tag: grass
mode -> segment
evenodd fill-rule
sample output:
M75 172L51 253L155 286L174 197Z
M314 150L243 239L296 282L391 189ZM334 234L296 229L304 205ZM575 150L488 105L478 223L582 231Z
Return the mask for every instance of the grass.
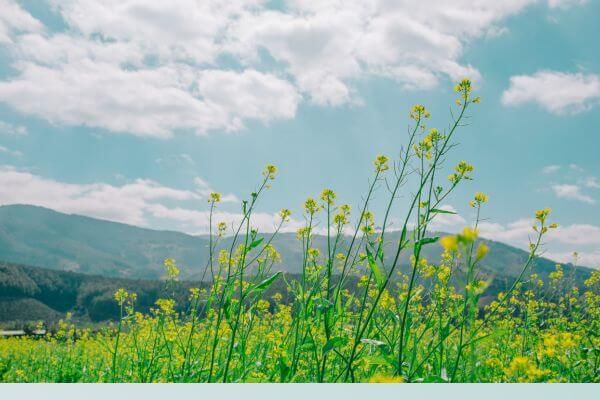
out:
M296 232L303 252L301 279L286 282L292 302L283 302L280 294L267 298L265 291L284 275L272 270L280 258L271 242L291 216L289 210L282 210L280 223L272 235L261 239L252 227L253 210L274 180L277 170L272 164L266 167L257 190L242 205L243 217L233 229L230 248L215 253L220 240L230 228L211 219L221 197L217 192L210 195L210 256L203 273L212 279L209 289L190 289L190 306L186 312L175 312L175 301L169 297L156 301L156 307L146 315L135 311L136 295L120 288L114 295L122 313L117 322L97 332L81 329L63 319L56 334L46 339L21 338L0 340L0 381L9 382L600 382L600 271L594 271L581 291L559 266L545 283L532 271L545 234L557 226L549 221L550 209L536 211L529 256L516 280L492 302L483 306L480 298L488 282L482 280L477 269L489 250L485 244L477 241L480 213L489 197L477 192L471 204L477 215L474 222L459 233L441 238L429 236L429 226L441 214L448 214L442 203L463 182L472 178L473 166L461 160L448 177L439 177L468 109L480 100L472 95L470 82L464 79L456 87L458 109L446 131L424 127L430 113L421 104L411 108L412 130L398 160L392 163L385 155L375 157L374 175L353 224L350 206L336 203L336 193L326 188L318 199L308 198L304 204L305 226ZM388 190L384 216L378 222L370 208L384 181ZM179 270L174 259L165 260L166 292L175 292ZM323 254L310 244L319 220L325 223L327 246ZM433 265L421 255L426 246L442 246L444 250L441 263ZM385 240L393 219L401 234L398 241ZM399 273L399 262L410 259L410 273ZM349 289L350 278L358 278L358 288ZM342 236L349 235L349 245L339 246ZM396 212L401 193L404 213Z

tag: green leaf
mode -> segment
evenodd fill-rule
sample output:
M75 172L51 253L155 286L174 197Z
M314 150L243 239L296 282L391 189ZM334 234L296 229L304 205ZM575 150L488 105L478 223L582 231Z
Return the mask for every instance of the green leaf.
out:
M377 257L383 265L384 254L383 250L383 246L378 246L378 252Z
M434 243L438 241L439 240L439 236L435 236L437 237L425 238L424 238L415 243L415 247L417 246L421 247L427 244Z
M435 208L430 210L430 213L445 214L453 214L453 215L457 214L456 212L442 209L435 209Z
M247 249L248 252L260 245L264 239L265 238L260 238L251 242Z
M407 234L407 231L406 226L404 226L401 233L400 241L400 246L403 248L407 246L409 242L406 238Z
M380 289L384 283L384 279L383 272L381 268L373 256L373 255L371 251L368 247L366 247L367 257L368 263L377 284Z
M348 337L338 336L338 337L334 337L328 340L326 344L323 347L323 354L325 354L334 349L340 347L348 343Z
M286 358L284 356L280 356L278 364L279 364L280 382L285 382L287 379L289 373L290 373L291 369Z
M300 347L300 352L311 352L315 349L315 345L313 342L309 342L307 343L303 343Z
M262 291L268 288L282 273L281 270L270 277L257 284L253 286L248 290L248 294L249 294L256 291Z

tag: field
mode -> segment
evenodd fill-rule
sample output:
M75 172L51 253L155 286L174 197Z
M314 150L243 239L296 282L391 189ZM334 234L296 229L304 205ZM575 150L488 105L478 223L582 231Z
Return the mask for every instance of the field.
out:
M488 282L477 271L490 249L478 240L478 224L488 196L477 191L470 204L477 217L458 234L441 237L431 236L428 227L437 216L454 213L440 205L465 180L472 179L474 167L465 161L458 162L448 177L443 174L448 153L455 147L455 138L470 108L481 100L472 94L471 83L464 79L454 88L458 96L451 123L445 131L425 126L430 114L423 105L415 105L410 111L412 126L405 146L396 162L381 154L375 158L373 175L361 208L354 212L348 205L338 204L335 192L325 188L318 199L308 198L304 204L305 226L297 230L298 244L304 252L300 279L285 281L290 299L283 301L282 294L264 295L274 283L287 278L274 270L280 256L270 242L291 216L284 208L278 230L264 240L251 228L254 208L276 178L277 167L268 164L257 190L242 205L244 219L231 232L226 224L211 219L222 197L217 192L210 195L211 220L210 255L204 272L212 283L208 288L190 288L188 311L178 312L173 297L161 298L149 314L136 312L136 294L120 288L113 296L122 313L117 322L95 332L80 328L66 319L60 322L59 329L48 338L13 338L0 340L0 381L7 382L600 382L600 271L594 271L581 287L559 264L545 281L535 274L535 261L542 251L544 235L556 227L547 208L535 212L528 258L517 278L492 301L481 296ZM180 272L174 259L165 260L165 292L175 292ZM426 246L442 246L442 261L433 265L422 255ZM385 214L378 218L369 210L376 193L388 201ZM311 246L311 238L321 228L327 238L327 250L322 252ZM214 252L223 236L233 236L229 249ZM411 268L408 274L398 272L399 261L409 259ZM401 233L396 242L387 240L392 223ZM338 247L341 236L350 234L351 242L341 252ZM398 215L395 205L402 200L405 213ZM359 283L350 288L350 279Z

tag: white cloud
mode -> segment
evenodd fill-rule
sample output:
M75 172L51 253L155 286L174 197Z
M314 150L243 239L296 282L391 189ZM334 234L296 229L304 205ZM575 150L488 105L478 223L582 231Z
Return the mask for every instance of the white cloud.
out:
M160 204L153 204L148 207L149 214L156 218L177 222L181 224L181 229L187 231L188 233L205 234L209 232L209 211L201 211L177 207L170 208ZM251 226L257 229L262 233L274 231L280 222L280 218L278 213L274 213L254 212L251 217ZM213 223L217 224L221 222L225 222L229 228L228 234L239 225L244 215L240 213L225 212L217 210L213 214ZM302 225L299 221L292 219L285 223L283 231L287 232L294 231Z
M0 168L0 205L15 204L31 204L51 208L62 212L80 214L125 223L144 226L148 226L148 216L156 214L156 210L160 207L164 209L163 213L167 216L167 211L178 209L166 206L171 202L178 202L195 201L197 205L199 200L206 199L204 192L196 190L181 190L168 187L151 180L140 179L117 186L104 183L78 184L67 183L45 178L25 171L21 171L11 167L5 166Z
M575 163L571 163L570 165L569 163L569 168L575 171L579 172L583 172L584 170L583 168L576 164Z
M581 265L600 269L600 251L594 250L581 254L578 254L577 261L577 265ZM574 257L573 252L566 251L564 252L545 252L544 257L563 263L574 263L575 258Z
M557 172L561 169L561 166L559 165L547 165L549 166L545 166L542 170L543 173L547 174L551 174Z
M193 159L189 154L185 153L179 153L181 154L176 154L160 157L155 159L155 163L159 165L164 165L170 168L173 167L187 166L191 166L195 165L195 161Z
M290 0L276 10L266 0L241 0L230 2L218 0L108 0L100 2L91 0L51 0L52 7L66 22L66 30L51 33L38 21L12 1L1 0L10 12L0 18L0 41L7 46L16 75L0 83L0 99L22 113L39 117L57 124L80 125L145 136L168 137L178 130L190 130L202 134L212 131L233 131L242 129L248 120L268 121L294 118L299 101L306 98L318 105L362 104L354 85L357 80L373 77L390 78L406 88L432 88L440 81L468 76L479 80L479 73L473 66L460 62L465 47L475 39L506 30L501 25L506 18L521 11L537 0L513 0L506 2L461 0L399 1L328 0L318 1ZM229 70L223 67L223 59L231 60Z
M155 0L151 2L144 0L107 0L99 2L94 0L51 0L54 5L71 28L87 37L99 34L103 37L121 43L127 43L165 61L179 60L200 63L212 63L221 53L221 43L229 26L252 10L258 8L264 1L256 0L239 0L228 2L217 0Z
M464 226L467 222L457 211L453 206L449 205L441 205L439 209L451 212L456 214L446 214L442 213L436 214L433 220L429 225L429 229L433 231L447 231L448 229L453 230L459 229L459 228Z
M0 153L3 153L14 157L18 157L22 156L22 153L18 151L12 150L3 146L0 145Z
M600 189L600 181L594 176L588 176L590 177L586 177L583 181L583 185L586 187L596 189Z
M529 103L536 103L548 111L557 114L576 113L588 110L600 101L600 76L594 74L572 73L566 73L554 71L539 71L532 75L511 76L509 88L502 95L502 104L514 106Z
M533 232L532 227L535 224L533 220L524 218L526 219L519 219L505 225L504 224L488 222L481 222L479 225L479 230L482 237L504 242L521 247L526 247L529 242L529 238L532 237Z
M550 232L549 237L554 240L560 241L562 243L570 245L595 246L600 246L600 227L589 224L570 224L572 225L559 226L559 228Z
M14 125L0 120L0 135L19 136L26 136L28 133L27 127L19 125Z
M574 6L586 4L588 0L548 0L548 5L552 8L566 8Z
M600 267L600 253L597 249L600 245L600 227L589 224L572 224L568 225L561 225L556 229L551 229L544 238L543 249L543 256L561 262L573 262L573 252L577 251L579 255L579 264L591 267ZM484 222L480 224L480 233L482 237L507 243L526 250L530 239L533 240L537 234L532 228L535 223L534 219L519 219L519 220L506 224Z
M44 118L55 123L103 128L116 132L126 132L145 136L170 137L174 130L188 129L200 134L216 129L234 131L243 127L242 119L256 119L264 121L280 118L289 118L294 115L299 98L294 89L290 84L273 76L255 71L245 71L241 73L207 70L198 73L189 67L178 65L139 70L128 70L112 64L82 60L52 68L30 62L22 63L20 78L0 83L0 100L7 102L20 112ZM223 88L222 92L215 91L214 87L220 84ZM193 86L199 87L194 91L190 91Z
M208 198L212 192L216 192L205 180L200 177L194 178L194 183L198 191L203 197ZM221 196L221 202L239 202L240 200L233 194L226 194Z
M43 25L20 7L13 0L0 0L0 44L7 43L11 43L14 35L19 33L32 32L41 32L43 29Z
M595 204L597 201L590 196L581 192L581 187L577 185L567 184L558 184L551 187L556 196L560 198L564 198L578 201L590 204Z

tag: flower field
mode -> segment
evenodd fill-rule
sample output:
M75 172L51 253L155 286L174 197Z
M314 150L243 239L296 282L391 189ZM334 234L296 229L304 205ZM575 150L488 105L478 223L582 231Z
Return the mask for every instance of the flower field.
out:
M441 207L444 201L465 181L473 178L474 167L465 161L458 162L448 176L446 162L469 109L481 100L472 94L471 82L463 79L455 88L457 99L449 126L442 130L425 126L431 114L420 104L410 109L411 129L397 160L380 155L375 158L373 176L358 210L339 202L336 193L329 189L303 203L305 225L297 231L298 245L303 254L302 277L293 280L276 270L281 258L270 242L287 223L292 212L283 208L276 232L260 238L252 223L256 206L274 182L278 168L268 165L256 190L242 203L243 219L233 227L211 219L222 197L217 193L210 195L210 257L202 275L211 285L189 291L189 308L181 313L172 298L159 299L150 314L136 312L136 294L120 288L113 297L121 309L121 318L97 330L82 329L66 318L51 336L0 339L0 382L600 382L600 271L595 270L581 286L558 265L546 280L536 274L535 263L542 250L545 235L556 226L548 208L537 211L529 245L529 256L518 275L494 300L481 297L489 283L478 271L490 249L479 238L478 226L489 196L477 191L470 204L476 216L472 224L456 234L439 237L430 234L433 220L454 212ZM166 292L178 284L179 269L174 259L165 260ZM424 246L441 246L444 250L440 263L431 263L421 255ZM317 231L327 237L327 251L316 250L310 242ZM385 213L376 217L371 209L374 200L386 199ZM286 293L266 294L274 281L285 280ZM229 248L216 251L224 235L235 238ZM385 235L393 229L401 232L398 242L390 242ZM409 274L399 272L400 262L410 263Z

